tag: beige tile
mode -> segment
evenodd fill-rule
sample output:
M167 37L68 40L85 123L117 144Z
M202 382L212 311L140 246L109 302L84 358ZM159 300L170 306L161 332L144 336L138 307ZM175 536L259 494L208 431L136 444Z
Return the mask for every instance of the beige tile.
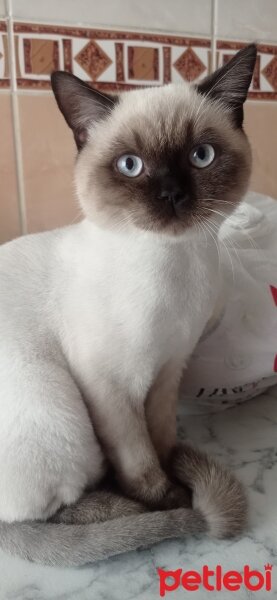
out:
M19 96L19 102L23 151L23 161L26 199L27 225L29 232L33 232L45 230L71 223L77 216L79 212L73 193L72 176L74 160L76 153L71 133L58 109L53 97L47 94L39 96L33 95Z
M250 101L246 104L245 115L245 128L250 140L253 153L253 171L251 183L251 189L273 196L277 199L277 170L276 166L277 146L277 102L260 102Z
M19 216L18 212L17 191L13 137L10 95L2 93L0 96L0 127L2 143L0 145L0 243L6 242L16 236L20 235Z

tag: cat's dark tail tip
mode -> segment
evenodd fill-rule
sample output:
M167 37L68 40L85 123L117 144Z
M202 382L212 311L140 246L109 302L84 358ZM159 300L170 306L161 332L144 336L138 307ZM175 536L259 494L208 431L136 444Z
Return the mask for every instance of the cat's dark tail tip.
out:
M240 534L245 528L247 523L248 504L245 491L243 486L233 474L225 467L204 453L186 444L177 446L173 453L173 465L174 473L182 484L187 485L192 489L193 497L193 509L200 513L204 517L209 535L216 538L224 538L233 537Z

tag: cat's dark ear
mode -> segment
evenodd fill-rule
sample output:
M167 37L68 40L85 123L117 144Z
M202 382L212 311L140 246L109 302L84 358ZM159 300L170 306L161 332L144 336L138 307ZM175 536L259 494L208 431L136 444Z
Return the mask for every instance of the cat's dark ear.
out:
M212 99L220 100L231 112L234 122L237 127L241 127L243 120L243 103L245 102L253 74L257 53L257 48L255 44L251 44L238 52L229 62L207 77L197 85L197 89L200 94L205 95Z
M77 77L69 73L61 71L57 71L51 74L51 84L58 105L67 123L73 132L76 144L79 150L85 145L89 128L93 123L103 119L108 116L118 101L118 97L104 94L94 89Z

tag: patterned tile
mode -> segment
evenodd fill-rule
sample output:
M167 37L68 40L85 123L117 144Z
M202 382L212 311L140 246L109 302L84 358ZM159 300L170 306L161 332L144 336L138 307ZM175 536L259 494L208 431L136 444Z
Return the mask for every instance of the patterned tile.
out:
M9 71L9 61L8 46L8 42L6 30L6 24L4 21L0 21L0 89L7 88L10 86Z
M72 47L71 40L66 38L62 40L63 50L63 57L64 69L67 71L72 72L73 59L72 58Z
M252 82L253 90L260 90L260 81L261 61L261 57L258 53L254 69L253 77Z
M82 49L74 58L74 59L81 67L89 77L93 81L97 80L101 74L105 71L112 62L110 58L97 42L90 40Z
M248 97L251 99L264 100L277 100L277 45L265 44L258 44L258 55ZM219 66L226 63L238 50L246 45L247 43L231 41L217 41L217 65Z
M128 73L129 79L137 80L142 81L155 81L159 80L159 53L157 48L140 46L128 46Z
M60 65L59 60L59 50L58 41L43 39L28 39L23 39L25 67L25 73L31 73L36 75L49 74L54 70L58 70Z
M171 55L171 47L169 46L163 46L163 71L164 69L163 76L163 80L165 84L169 83L171 80L171 66L172 62Z
M115 42L115 46L116 66L116 81L119 82L124 82L125 78L124 57L124 47L123 43L119 42Z
M180 73L184 80L192 81L196 79L206 71L206 67L197 55L192 48L189 48L183 52L179 58L175 61L174 66L176 70Z
M267 64L264 68L263 67L262 73L273 89L277 92L277 56L274 56Z

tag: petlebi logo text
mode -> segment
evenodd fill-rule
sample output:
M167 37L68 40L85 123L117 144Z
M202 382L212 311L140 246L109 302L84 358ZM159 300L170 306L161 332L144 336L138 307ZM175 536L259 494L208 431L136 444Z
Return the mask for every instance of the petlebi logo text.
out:
M202 588L210 592L225 590L236 592L244 588L253 592L263 590L267 592L272 590L272 565L266 564L263 571L253 569L248 565L244 565L241 572L234 570L224 571L221 565L217 565L215 569L211 569L208 565L204 565L200 571L194 570L185 571L180 568L172 571L167 571L162 569L158 569L160 598L176 590L182 588L186 591L197 591Z

